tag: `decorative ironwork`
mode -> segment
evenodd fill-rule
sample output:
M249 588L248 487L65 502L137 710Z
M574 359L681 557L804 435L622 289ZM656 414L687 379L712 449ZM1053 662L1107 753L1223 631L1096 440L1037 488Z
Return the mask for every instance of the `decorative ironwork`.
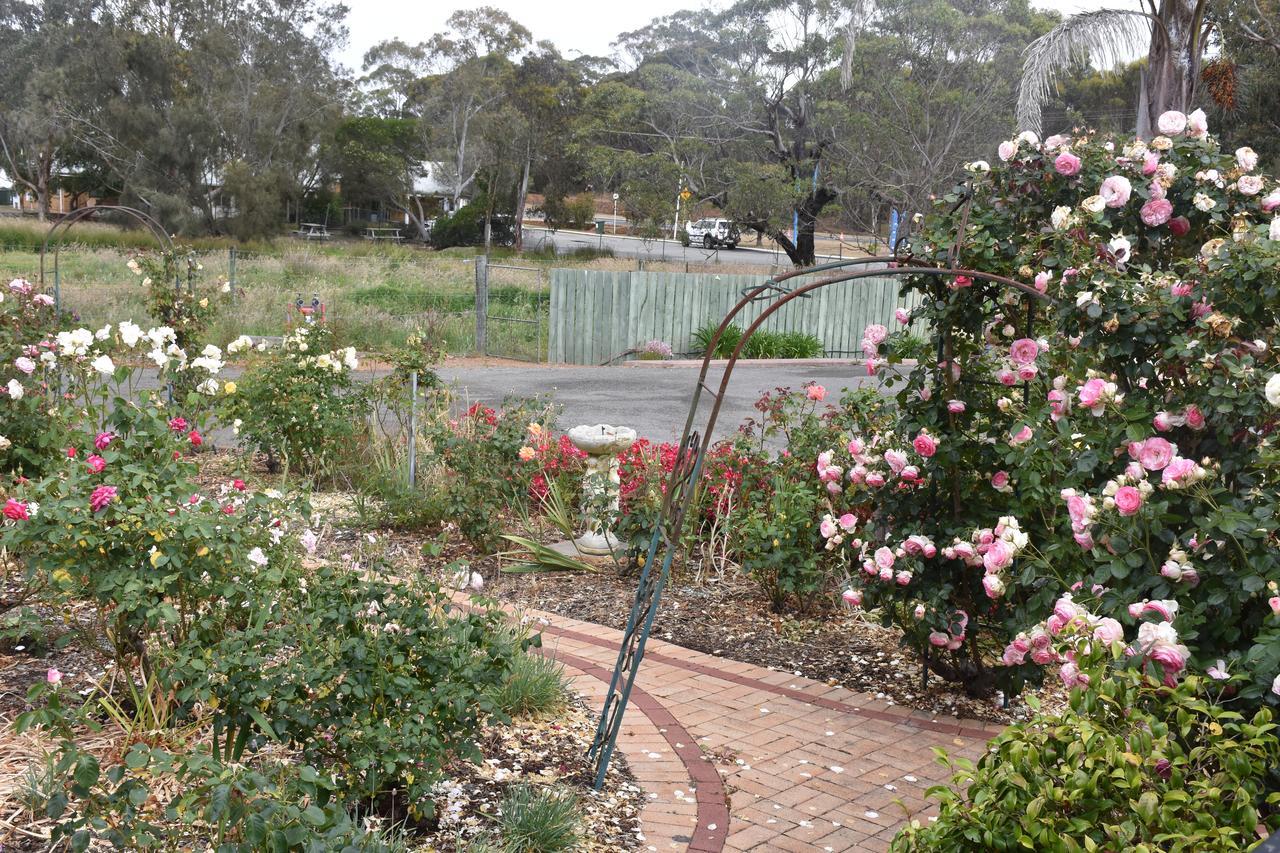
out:
M710 438L714 431L732 372L748 341L767 319L795 298L807 298L813 291L838 283L864 281L886 276L921 276L948 279L963 276L1013 289L1028 297L1028 327L1034 320L1034 304L1038 301L1053 302L1052 298L1027 285L1007 277L960 268L957 263L964 226L962 222L945 268L916 265L905 235L894 248L894 258L868 257L842 260L784 274L743 290L741 300L727 313L707 347L691 399L675 467L669 475L660 514L651 537L593 744L587 756L594 762L596 789L601 788L617 741L629 698L642 662L646 646L680 542L680 535L692 504ZM745 330L724 367L717 391L706 384L713 354L726 330L749 304L773 300ZM704 390L714 401L702 431L693 429ZM938 335L939 362L950 360L952 354L949 328ZM829 272L837 273L792 288L783 285L787 280ZM965 205L965 221L971 196L967 194L956 206Z
M76 210L62 217L49 228L41 245L39 281L43 291L46 281L46 258L51 241L58 238L54 244L54 296L56 313L61 317L60 272L59 260L63 239L72 227L96 214L106 211L118 213L133 219L149 232L167 256L173 256L175 252L173 241L163 227L155 218L144 212L132 207L117 205L97 205ZM175 272L175 287L181 286Z

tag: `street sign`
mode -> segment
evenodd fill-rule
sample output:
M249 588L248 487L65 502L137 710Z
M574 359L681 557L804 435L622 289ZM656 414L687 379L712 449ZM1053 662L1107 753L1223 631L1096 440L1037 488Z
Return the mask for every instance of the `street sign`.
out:
M619 194L615 192L612 197L614 201L618 201L620 199L620 195Z
M687 189L681 191L680 196L682 200L687 200L692 196L691 192Z

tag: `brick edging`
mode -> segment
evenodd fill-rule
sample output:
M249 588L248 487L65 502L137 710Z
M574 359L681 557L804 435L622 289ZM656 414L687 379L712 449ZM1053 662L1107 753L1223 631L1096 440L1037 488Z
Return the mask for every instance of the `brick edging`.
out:
M961 722L945 722L934 719L924 719L861 706L809 694L800 689L771 684L762 680L741 675L713 666L683 659L658 651L646 650L645 657L668 665L715 678L843 713L896 724L902 724L919 729L943 734L988 740L995 732L965 725ZM616 644L583 632L552 626L543 626L542 631L607 648L616 648Z
M729 813L726 792L718 769L704 758L694 738L662 703L638 685L633 685L630 704L644 713L681 761L693 782L696 801L696 823L688 849L702 853L719 853L723 850L729 827ZM562 662L607 684L612 680L612 671L590 660L563 651L544 648L538 650L545 656ZM562 636L567 632L544 625L543 632Z

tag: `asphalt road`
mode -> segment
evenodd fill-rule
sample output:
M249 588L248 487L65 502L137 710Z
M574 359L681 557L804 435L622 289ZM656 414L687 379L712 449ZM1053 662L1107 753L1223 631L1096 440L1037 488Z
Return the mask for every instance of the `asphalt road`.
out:
M676 240L649 240L609 234L594 235L573 231L554 231L526 226L526 248L538 248L545 244L554 245L559 252L566 253L581 248L609 248L618 257L635 257L647 260L685 262L702 264L713 263L752 265L770 267L790 268L791 264L785 253L759 250L751 248L708 250L701 247L684 247Z
M552 394L555 402L564 408L557 422L562 431L580 424L606 423L634 428L638 434L655 441L677 441L682 433L698 373L697 368L670 366L562 367L548 365L467 367L445 365L439 372L442 380L454 384L467 401L493 405L512 395ZM842 389L857 387L871 380L859 364L739 364L732 373L713 438L720 439L733 433L746 417L758 414L752 407L762 392L781 386L796 388L812 380L824 385L833 401ZM704 391L694 428L703 430L712 402ZM707 380L711 389L718 389L723 370L714 366Z

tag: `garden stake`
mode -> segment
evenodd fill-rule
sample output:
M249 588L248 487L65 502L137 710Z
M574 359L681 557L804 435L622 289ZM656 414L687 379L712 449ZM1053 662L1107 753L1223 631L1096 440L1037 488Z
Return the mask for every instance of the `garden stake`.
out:
M418 371L413 369L410 373L411 395L409 421L408 456L408 480L410 489L414 489L416 482L416 409L418 394Z
M742 298L727 314L707 346L700 372L695 382L677 459L668 479L666 492L650 541L595 736L587 758L594 763L596 790L602 787L661 599L662 591L674 561L685 519L693 502L707 447L700 436L712 436L732 372L748 340L767 319L795 299L807 297L811 292L835 283L865 281L884 276L927 276L947 278L963 275L1011 288L1051 303L1055 300L1018 281L998 275L951 267L899 266L886 270L884 258L866 257L832 262L778 276L744 289ZM712 358L726 329L752 301L772 301L747 328L728 359L717 391L713 391L705 384ZM702 433L692 429L703 390L712 396L713 404ZM829 271L838 273L791 289L780 284L788 279ZM656 578L650 573L660 545L663 549L661 565ZM910 255L894 259L897 264L911 263ZM877 267L850 272L846 268L870 265Z

